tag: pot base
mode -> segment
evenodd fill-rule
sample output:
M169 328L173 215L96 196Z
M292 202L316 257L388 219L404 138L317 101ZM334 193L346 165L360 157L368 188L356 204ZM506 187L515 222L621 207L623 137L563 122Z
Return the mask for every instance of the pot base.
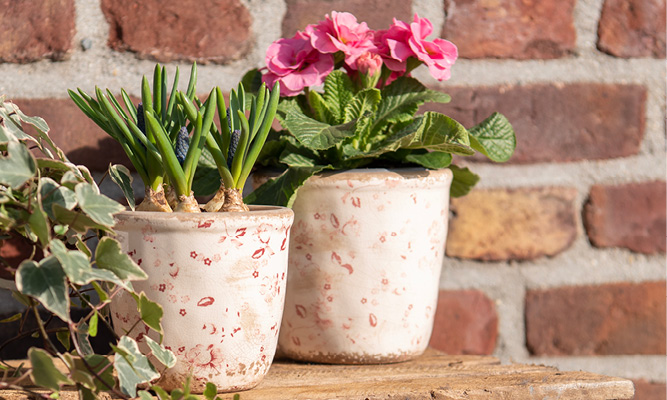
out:
M402 352L390 354L351 353L322 353L322 352L306 354L288 352L284 352L283 355L291 359L306 362L310 362L328 364L357 365L384 364L398 363L411 360L420 356L424 352Z

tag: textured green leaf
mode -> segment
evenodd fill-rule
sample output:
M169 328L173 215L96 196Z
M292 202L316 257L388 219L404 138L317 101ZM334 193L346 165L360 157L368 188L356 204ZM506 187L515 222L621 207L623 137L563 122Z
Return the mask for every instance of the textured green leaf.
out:
M308 96L310 105L316 119L319 121L334 125L336 124L336 118L332 112L328 108L323 96L319 93L315 91L309 91Z
M169 368L173 367L176 363L177 360L175 355L169 350L164 348L164 347L147 336L144 336L145 341L150 347L153 354L158 361L164 365Z
M435 152L431 152L420 154L410 153L405 156L405 161L413 163L424 167L430 169L439 169L448 167L452 161L452 157L450 153L442 152L437 152L433 151Z
M325 169L330 169L332 166L317 166L313 167L296 167L290 168L277 178L271 179L244 198L245 204L275 205L291 207L295 199L296 194L298 190L308 178Z
M7 148L8 153L7 157L0 156L0 184L8 185L13 188L18 188L35 175L36 171L36 163L26 146L19 142L12 141L8 143Z
M505 162L511 157L516 147L516 137L513 129L506 117L499 113L495 112L481 123L475 126L469 130L471 144L473 148L486 156L491 160L495 162Z
M140 313L142 321L149 327L162 335L162 330L161 321L163 316L163 312L162 308L159 304L148 299L144 292L140 292L138 306Z
M25 295L33 297L40 301L45 308L52 312L64 321L70 321L69 312L69 298L66 283L66 277L57 259L53 255L41 260L39 264L31 260L22 262L16 273L16 284L18 291Z
M100 224L107 226L113 226L115 222L113 218L113 214L124 210L124 207L120 204L104 195L99 194L93 185L86 183L80 183L75 188L76 197L81 208L91 219Z
M122 392L127 395L135 398L137 394L136 388L139 384L148 382L161 376L150 363L147 357L140 353L137 343L132 339L126 336L122 336L117 346L113 346L117 353L114 359L114 366L118 375L119 385Z
M322 150L327 149L341 142L346 138L354 135L355 121L333 126L313 119L298 111L291 109L287 112L284 122L284 128L290 131L299 142L307 148L314 150Z
M74 384L70 379L57 369L53 360L49 354L44 350L32 346L28 352L28 357L30 360L32 367L30 374L32 380L35 385L53 390L57 392L60 390L61 385L72 385Z
M40 192L42 199L42 205L48 216L55 220L56 218L53 209L53 205L57 204L66 209L71 210L76 206L77 202L75 193L70 189L64 186L59 185L56 181L48 177L40 178Z
M462 155L470 155L474 154L474 150L470 147L469 136L467 131L461 124L449 117L439 113L431 112L427 112L421 120L421 126L408 145L402 146L403 148L416 149L421 148L446 152Z
M330 73L325 80L324 85L324 92L323 96L326 107L332 114L335 119L335 123L339 123L343 122L345 108L352 99L354 95L354 86L350 78L344 71L337 70Z
M360 118L368 113L375 113L381 100L381 94L380 90L372 88L359 91L344 108L344 122L349 122Z
M102 238L99 242L96 250L95 257L96 263L99 268L110 271L123 280L140 280L147 279L147 275L126 253L122 251L120 244L117 240L107 236Z
M118 164L109 167L109 174L111 178L121 189L126 199L131 210L134 211L135 209L135 200L132 185L133 178L129 170L125 166Z
M426 88L420 82L413 78L407 77L400 77L381 91L382 99L378 106L376 117L376 121L373 127L373 132L377 132L383 129L387 124L411 120L421 105L427 102L446 103L450 101L451 97L444 93Z
M461 168L454 165L450 165L450 169L452 170L453 174L453 180L450 189L450 197L461 197L467 195L474 185L480 180L479 176L470 171L468 168Z

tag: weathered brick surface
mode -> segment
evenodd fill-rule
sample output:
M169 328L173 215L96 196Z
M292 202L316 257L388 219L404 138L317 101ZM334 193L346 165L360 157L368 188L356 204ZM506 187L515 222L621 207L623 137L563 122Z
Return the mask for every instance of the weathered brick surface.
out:
M638 153L644 135L645 125L646 87L637 85L584 83L562 85L558 84L469 88L453 87L444 90L452 95L452 101L447 104L429 105L423 109L439 111L451 116L469 127L482 121L496 110L503 113L513 125L517 136L517 148L509 163L566 162L584 160L606 159L631 156Z
M635 183L614 186L597 185L592 187L589 198L584 210L584 221L589 239L596 247L624 247L636 252L651 254L658 253L664 253L666 249L666 223L667 213L666 186L665 182L657 181L653 182Z
M657 282L607 284L598 286L581 286L529 291L526 296L525 310L527 346L532 354L541 355L616 355L639 354L665 354L666 328L665 281Z
M387 29L391 24L394 17L400 20L408 22L412 21L411 6L412 0L314 0L286 0L287 9L282 26L283 37L292 37L297 30L302 30L309 24L315 24L333 11L342 12L349 12L355 15L360 22L364 21L373 29Z
M602 12L598 27L598 48L602 51L618 57L647 57L664 58L666 54L666 0L606 0L603 6Z
M46 58L57 60L63 60L72 48L72 41L75 31L75 17L74 0L38 0L30 1L0 0L0 43L0 62L22 63L35 61Z
M127 166L131 165L119 144L112 139L94 123L86 117L70 99L12 99L26 115L43 117L51 129L49 133L54 141L66 154L71 161L76 164L83 164L93 171L105 171L110 163L121 163Z
M667 386L663 383L659 383L651 382L644 380L634 380L633 382L635 386L635 400L667 400Z
M474 290L457 290L453 291L441 291L439 295L434 327L429 346L450 354L476 354L485 355L492 354L495 348L498 331L498 318L494 304L484 293Z
M550 59L564 57L574 50L576 39L573 12L576 0L548 1L498 0L494 1L474 0L445 0L446 21L441 35L458 46L460 58L503 58L526 59Z
M176 2L162 2L158 0L150 0L139 2L131 0L102 0L102 8L110 25L109 44L113 49L136 52L139 57L155 59L159 61L190 60L205 62L225 63L237 59L246 54L250 47L252 39L250 13L238 0L183 0Z
M463 198L452 199L451 205L452 215L449 224L449 233L446 246L446 254L451 257L489 261L514 260L529 260L544 256L552 256L569 248L577 236L577 213L574 203L576 189L555 187L553 188L537 188L474 190Z

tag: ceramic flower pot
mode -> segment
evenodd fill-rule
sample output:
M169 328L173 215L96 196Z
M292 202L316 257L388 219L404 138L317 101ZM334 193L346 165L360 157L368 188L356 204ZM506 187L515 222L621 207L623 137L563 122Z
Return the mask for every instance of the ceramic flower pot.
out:
M449 192L452 177L451 170L402 170L392 171L377 169L330 173L311 177L299 191L293 207L295 215L290 248L286 303L279 341L280 350L291 358L313 362L367 364L404 361L422 354L427 347L432 330L447 231Z
M251 388L258 384L268 370L275 353L284 302L289 236L294 214L290 209L279 207L251 207L251 212L229 213L199 213L123 212L117 215L115 230L124 249L149 275L148 280L132 283L137 292L144 291L149 298L163 306L164 345L177 355L177 364L163 374L157 384L168 390L181 387L187 376L192 373L192 387L195 392L202 392L207 381L216 384L219 391L237 391ZM112 316L116 332L123 335L139 318L134 300L125 292L112 302ZM141 324L129 334L137 340L142 350L148 350L142 335L147 334L157 341L156 333Z

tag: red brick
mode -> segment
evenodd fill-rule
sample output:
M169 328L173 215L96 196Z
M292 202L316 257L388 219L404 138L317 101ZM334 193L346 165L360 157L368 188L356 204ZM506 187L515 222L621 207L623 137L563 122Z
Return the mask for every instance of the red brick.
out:
M598 28L598 48L602 51L618 57L647 57L664 58L666 54L665 48L666 26L666 0L606 0L603 6Z
M22 63L31 62L46 58L54 60L64 60L72 48L72 42L75 32L75 12L73 0L38 0L30 1L0 0L0 23L2 33L0 37L0 62Z
M525 59L552 59L566 56L574 50L576 39L573 12L576 0L548 1L500 0L493 1L471 0L445 0L445 10L447 17L442 33L443 37L455 43L462 58L502 58Z
M430 346L450 354L472 354L487 355L492 354L495 348L498 331L498 318L494 303L484 293L474 290L459 290L455 291L440 291L433 332L430 342Z
M442 112L470 127L478 123L495 111L503 113L513 125L517 138L517 148L509 162L518 164L606 159L631 156L639 152L645 129L646 88L638 85L582 83L561 85L555 84L540 85L480 87L473 88L453 87L444 90L452 95L452 103L441 105L428 105L425 109Z
M598 286L563 287L545 290L532 290L527 293L525 313L527 346L533 355L596 355L665 354L666 328L665 281L657 282L607 284Z
M577 213L574 201L577 192L574 188L535 188L479 190L474 190L465 197L453 199L451 203L452 216L449 222L449 233L446 245L446 255L451 257L489 261L518 260L531 260L539 257L555 255L569 248L577 236Z
M665 383L659 383L651 382L644 380L634 380L633 382L635 386L635 400L667 400L667 387Z
M58 147L62 149L73 163L87 166L91 171L105 171L110 163L121 163L130 167L130 163L120 145L110 137L82 113L78 107L69 99L10 99L28 116L39 116L45 119L50 128L49 134Z
M252 44L251 19L249 12L238 0L184 0L176 2L162 2L158 0L150 0L139 2L131 0L102 0L102 8L110 26L109 44L114 50L135 52L140 58L149 58L164 62L176 60L194 60L201 62L227 63L240 58L246 54Z
M282 26L283 37L292 37L297 30L302 30L309 24L315 24L333 11L344 12L349 12L356 16L359 22L365 21L371 29L387 29L392 23L393 17L408 22L412 21L412 15L411 11L412 1L392 0L286 0L287 9Z
M592 187L589 198L584 210L584 222L590 242L597 247L622 247L637 252L649 254L665 253L666 247L666 211L667 203L665 182L657 181L653 182L635 183L614 186L597 185Z

